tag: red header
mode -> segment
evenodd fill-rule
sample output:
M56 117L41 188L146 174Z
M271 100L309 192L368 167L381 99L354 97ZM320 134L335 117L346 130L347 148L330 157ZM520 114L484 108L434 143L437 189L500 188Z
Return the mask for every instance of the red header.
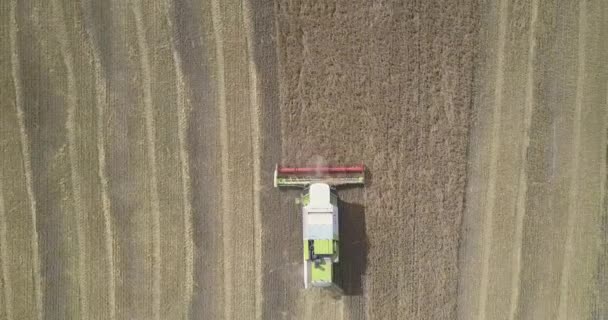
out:
M297 167L293 168L289 167L278 167L278 172L286 174L311 173L318 173L316 172L325 173L360 173L365 171L365 165L358 165L356 166L347 166L339 167L335 166L327 167Z

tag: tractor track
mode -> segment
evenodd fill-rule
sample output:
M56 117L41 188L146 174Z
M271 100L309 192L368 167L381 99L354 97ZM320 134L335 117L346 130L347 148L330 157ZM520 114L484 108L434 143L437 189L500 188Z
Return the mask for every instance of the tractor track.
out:
M80 299L79 297L81 317L88 318L89 313L87 275L86 265L87 255L86 234L84 230L84 225L87 219L87 210L84 210L83 202L81 176L80 168L77 151L77 136L76 119L75 119L78 106L78 93L76 89L76 80L74 72L74 59L68 45L68 37L65 24L66 19L64 15L62 6L56 1L51 1L52 8L56 11L59 22L58 26L57 37L64 66L66 70L67 94L67 114L65 127L67 132L70 170L70 177L74 210L77 215L76 220L76 229L78 248L78 288L80 292Z
M7 236L7 227L6 210L4 196L3 185L4 185L2 176L0 176L0 250L2 282L4 313L7 320L14 320L13 303L13 294L12 283L9 272L9 258Z
M262 124L263 110L260 105L257 64L256 66L254 53L256 49L254 42L254 24L252 14L251 2L245 1L243 8L243 25L246 33L248 70L249 80L249 89L251 129L252 182L253 220L253 233L254 261L255 265L254 272L255 279L254 294L254 308L255 312L254 319L261 320L263 316L262 273L262 225L261 221L262 217L261 193L262 187L266 182L262 181L261 172L263 169L261 164L262 158L262 142L260 134L262 128Z
M511 305L509 313L509 320L515 320L519 302L519 294L521 282L522 252L523 228L525 217L525 209L527 186L527 171L525 166L521 166L518 179L519 179L517 199L516 216L513 250L513 266L512 264L513 275L511 283ZM524 130L522 134L521 157L522 162L526 161L528 149L530 144L530 130L533 106L534 104L534 63L536 55L535 49L536 43L536 32L538 17L538 0L533 0L531 6L530 29L528 37L528 52L527 71L528 75L526 85L526 95L523 126Z
M481 283L479 291L479 320L485 320L487 304L490 261L493 233L493 217L495 209L496 186L497 182L498 149L500 148L500 137L501 117L503 100L504 62L505 58L504 56L507 19L507 15L504 13L499 21L498 42L498 48L496 56L496 78L494 88L494 108L492 112L493 117L492 122L491 136L490 159L488 185L485 203L484 225L483 229L484 236L482 256L483 260L481 275ZM506 12L507 0L500 0L500 11Z
M562 320L569 318L567 311L568 307L569 285L571 274L573 254L573 242L576 215L579 198L580 187L579 186L580 162L581 128L582 117L581 116L582 102L584 91L584 82L586 63L585 51L586 49L586 32L585 28L586 18L586 3L583 1L579 3L578 22L578 40L577 71L575 107L574 108L572 153L573 156L570 183L570 190L568 196L569 203L566 227L566 235L564 247L564 256L562 266L560 282L560 290L557 319Z
M229 259L231 246L229 233L231 232L231 217L228 213L230 204L231 186L229 178L229 165L228 152L229 148L226 105L225 74L225 65L223 35L224 29L221 16L221 2L217 0L211 1L211 18L213 22L213 29L216 53L216 65L218 78L217 82L219 119L221 158L221 194L222 212L223 256L224 269L223 276L224 289L223 310L223 316L227 319L232 319L231 293L232 287L232 274L229 269L233 268Z
M30 213L32 230L30 235L31 245L31 257L34 268L32 273L34 281L35 308L38 320L44 319L43 306L43 292L40 274L40 263L37 224L37 209L36 200L33 189L33 174L31 162L30 141L25 126L25 119L23 101L23 94L21 74L21 64L19 60L19 54L17 34L19 26L17 22L17 2L11 1L10 7L9 28L9 33L11 53L11 72L15 95L15 104L19 128L19 136L21 144L21 153Z
M162 258L161 254L160 205L158 186L158 173L156 139L156 130L154 116L152 96L152 91L149 51L142 19L142 10L140 1L132 1L131 6L134 16L136 28L137 42L140 53L141 70L143 78L143 96L145 113L147 158L150 168L149 185L151 198L152 224L152 250L153 258L152 262L153 276L152 286L153 306L153 314L155 319L159 320L161 316L161 270Z
M175 72L176 80L177 110L178 118L177 125L178 129L179 155L182 187L183 219L184 228L185 266L185 281L183 299L183 304L184 320L188 317L190 306L192 300L193 284L194 252L194 240L193 236L191 192L190 166L188 154L186 136L187 132L188 118L191 106L187 97L186 87L185 83L186 79L183 73L183 64L175 44L176 29L174 25L175 9L168 1L164 1L165 13L171 36L171 49Z
M91 48L90 53L92 57L96 74L95 85L95 106L97 114L96 126L98 162L98 177L100 184L100 194L102 206L104 226L105 249L107 256L107 271L109 279L108 286L108 295L109 319L116 320L116 276L114 250L114 243L115 243L111 212L111 207L108 177L106 166L107 166L107 158L105 132L105 123L108 104L107 78L101 64L99 53L99 44L97 39L90 28L86 28L87 39ZM84 14L86 15L86 10L83 10Z

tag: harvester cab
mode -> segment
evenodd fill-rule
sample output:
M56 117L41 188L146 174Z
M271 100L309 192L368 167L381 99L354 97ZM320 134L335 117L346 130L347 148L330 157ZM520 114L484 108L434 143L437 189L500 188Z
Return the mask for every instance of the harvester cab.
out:
M338 264L340 260L339 249L339 203L336 188L343 186L355 186L364 184L365 169L364 165L340 167L283 167L277 165L274 175L274 187L297 187L303 190L298 202L302 207L303 238L304 282L305 288L314 287L323 287L340 291Z

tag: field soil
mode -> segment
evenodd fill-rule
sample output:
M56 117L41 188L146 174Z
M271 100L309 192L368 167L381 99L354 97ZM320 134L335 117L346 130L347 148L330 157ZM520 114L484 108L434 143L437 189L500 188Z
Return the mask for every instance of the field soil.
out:
M366 188L340 191L340 195L349 208L342 215L345 297L336 301L322 291L304 291L300 284L300 220L292 198L298 193L282 192L283 210L272 215L283 216L265 228L269 242L264 246L289 254L276 262L284 266L265 279L264 294L268 297L279 289L284 290L283 299L270 299L265 306L264 319L451 319L456 316L458 242L464 195L467 144L472 95L471 88L477 8L474 1L455 2L433 1L410 2L394 1L372 4L367 1L313 2L281 1L276 4L282 149L282 162L286 164L347 163L365 163L369 169ZM273 229L294 230L287 233L271 233Z
M326 319L603 319L608 317L608 223L606 185L608 48L604 42L608 31L608 6L600 0L559 2L550 0L368 1L107 0L6 0L0 7L0 319ZM273 169L277 165L366 164L366 187L341 190L341 272L344 294L338 298L322 290L303 290L301 219L295 191L272 188Z
M608 77L608 48L606 44L608 7L604 1L487 1L482 6L482 19L479 38L479 57L476 70L474 114L470 140L467 193L460 256L459 319L603 319L608 317L606 233L606 184L608 109L607 101Z

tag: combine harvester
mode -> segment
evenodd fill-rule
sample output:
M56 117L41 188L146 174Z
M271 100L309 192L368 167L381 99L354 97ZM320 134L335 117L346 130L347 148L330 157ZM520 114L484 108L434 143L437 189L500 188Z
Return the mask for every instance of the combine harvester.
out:
M304 288L319 287L331 289L337 293L341 292L338 264L340 259L339 250L339 201L335 188L342 186L352 186L363 185L365 169L364 165L341 167L283 167L277 165L274 175L274 187L291 187L302 188L303 192L296 202L302 205L303 239L304 274Z

